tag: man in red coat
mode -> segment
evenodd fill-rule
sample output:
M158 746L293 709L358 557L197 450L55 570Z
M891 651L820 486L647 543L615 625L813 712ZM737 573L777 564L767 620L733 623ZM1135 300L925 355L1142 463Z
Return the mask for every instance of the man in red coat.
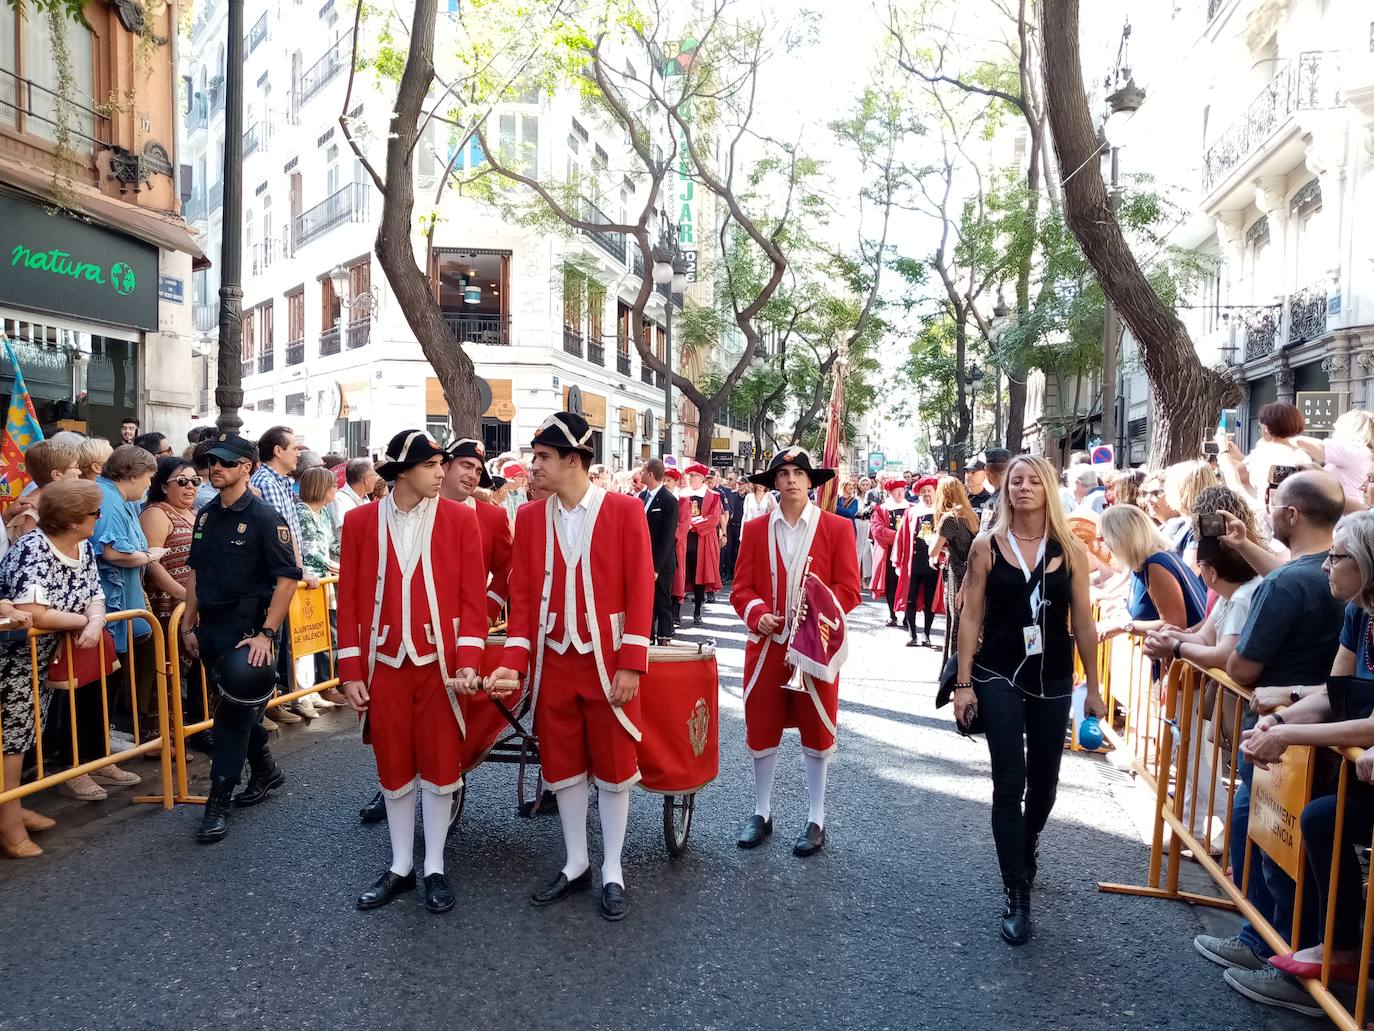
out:
M906 499L906 481L899 477L892 477L883 483L888 498L873 510L870 523L870 537L873 542L873 567L870 590L875 600L882 595L886 598L889 611L888 627L898 626L895 604L900 570L894 565L896 540L910 503Z
M679 508L679 520L676 536L676 563L671 594L673 599L672 614L673 629L681 625L681 606L686 592L686 567L687 539L690 531L691 505L681 497L682 483L682 473L676 467L668 466L665 470L664 486L677 500Z
M647 671L653 615L654 574L648 527L641 502L632 495L610 493L590 482L593 431L581 416L563 411L547 418L533 438L532 484L551 493L544 502L527 504L517 512L507 643L501 666L486 681L493 696L504 694L528 672L545 786L556 794L567 859L557 877L530 897L535 906L547 906L591 885L586 828L589 777L596 779L603 846L601 913L607 920L621 920L628 912L621 858L629 813L630 789L640 778L637 756L640 676Z
M789 665L786 656L807 568L832 593L840 611L847 613L860 603L861 584L852 528L844 518L821 510L808 499L808 491L833 479L835 470L813 467L805 449L793 448L777 453L767 470L749 478L779 492L779 507L768 516L750 520L744 525L730 602L750 631L744 662L744 704L748 747L753 757L756 783L756 812L744 826L737 842L741 848L755 848L772 832L771 795L780 741L785 726L799 729L805 759L809 804L808 823L794 844L794 854L809 857L825 844L825 789L829 762L835 748L838 711L838 670L829 682Z
M453 908L454 896L443 873L443 851L452 811L452 797L461 784L461 739L463 724L457 696L480 688L479 667L486 637L485 573L477 517L465 507L439 497L445 452L422 430L395 435L377 472L395 486L381 502L360 507L347 514L343 527L338 594L338 667L345 697L364 718L364 737L373 746L391 836L392 866L356 900L359 909L379 908L414 887L414 817L416 794L420 794L425 845L424 870L425 905L434 913Z
M688 509L688 532L686 546L686 586L692 590L694 601L694 625L702 626L701 610L707 593L713 594L722 587L720 563L720 533L727 521L719 494L706 486L707 467L699 463L693 463L686 468L688 486L680 494L680 506Z

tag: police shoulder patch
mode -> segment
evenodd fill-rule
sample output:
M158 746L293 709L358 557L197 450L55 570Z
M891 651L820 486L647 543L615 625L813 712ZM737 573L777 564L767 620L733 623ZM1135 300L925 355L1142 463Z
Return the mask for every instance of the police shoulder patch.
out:
M279 542L285 545L290 545L291 541L289 526L281 525L277 525L277 535Z

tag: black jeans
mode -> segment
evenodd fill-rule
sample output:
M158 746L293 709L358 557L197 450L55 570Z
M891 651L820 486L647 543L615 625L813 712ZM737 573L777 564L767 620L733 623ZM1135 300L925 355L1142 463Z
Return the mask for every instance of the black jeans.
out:
M657 573L655 584L653 618L653 635L657 638L668 639L672 637L673 629L673 600L671 594L676 568L666 568Z
M1337 881L1336 913L1333 936L1333 949L1359 950L1362 901L1362 883L1359 855L1360 847L1368 844L1374 824L1374 795L1352 784L1347 794L1342 833L1342 850ZM1306 901L1318 900L1314 910L1307 914L1314 937L1307 937L1301 944L1315 944L1325 923L1317 923L1316 917L1324 918L1331 900L1328 891L1337 815L1337 795L1331 794L1314 799L1303 809L1300 820L1307 865L1307 885L1304 895ZM1279 931L1287 936L1290 927L1280 926Z
M231 786L238 785L246 759L256 763L268 754L268 734L260 722L267 701L253 705L244 705L233 701L227 696L221 696L214 717L214 741L211 759L211 775L213 780L226 782ZM237 621L207 623L203 620L197 630L201 659L207 670L211 691L219 690L217 666L222 657L230 653L253 629L241 627Z
M911 575L904 623L909 629L912 640L916 639L916 630L917 614L914 608L915 600L923 595L926 607L924 613L924 634L928 639L933 626L935 615L935 593L940 588L938 572L924 575Z
M898 583L896 571L890 566L885 570L884 589L890 620L896 620L895 605Z
M1046 824L1055 802L1060 765L1071 704L1070 679L1045 684L1047 697L1025 694L1006 680L976 667L974 675L974 686L990 752L993 786L991 822L1004 884L1016 885L1026 880L1026 840L1039 836Z
M694 532L689 532L686 553L686 585L692 590L695 609L694 615L699 615L705 600L705 588L696 582L696 576L698 545L698 535Z

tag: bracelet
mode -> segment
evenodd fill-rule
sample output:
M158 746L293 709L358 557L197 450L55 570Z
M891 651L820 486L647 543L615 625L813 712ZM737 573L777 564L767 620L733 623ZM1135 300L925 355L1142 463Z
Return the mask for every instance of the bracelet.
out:
M963 690L973 690L973 684L970 682L955 682L954 687L954 691Z
M1176 659L1181 659L1181 649L1184 642L1178 639L1175 643L1173 650L1173 657Z

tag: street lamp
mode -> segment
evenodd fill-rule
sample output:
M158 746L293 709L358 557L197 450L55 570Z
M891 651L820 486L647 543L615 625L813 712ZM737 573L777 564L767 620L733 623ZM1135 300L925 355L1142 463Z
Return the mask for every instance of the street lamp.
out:
M215 399L218 410L216 423L220 433L237 433L243 425L239 410L243 400L241 355L242 345L241 233L242 229L242 116L244 45L243 0L227 0L227 48L225 74L225 125L223 178L224 188L222 225L219 342Z
M687 269L686 260L678 245L676 227L663 216L659 240L652 250L651 278L656 287L655 292L664 297L665 361L666 366L663 437L661 455L666 457L672 450L673 402L672 376L673 364L672 316L674 294L681 297L687 285Z

